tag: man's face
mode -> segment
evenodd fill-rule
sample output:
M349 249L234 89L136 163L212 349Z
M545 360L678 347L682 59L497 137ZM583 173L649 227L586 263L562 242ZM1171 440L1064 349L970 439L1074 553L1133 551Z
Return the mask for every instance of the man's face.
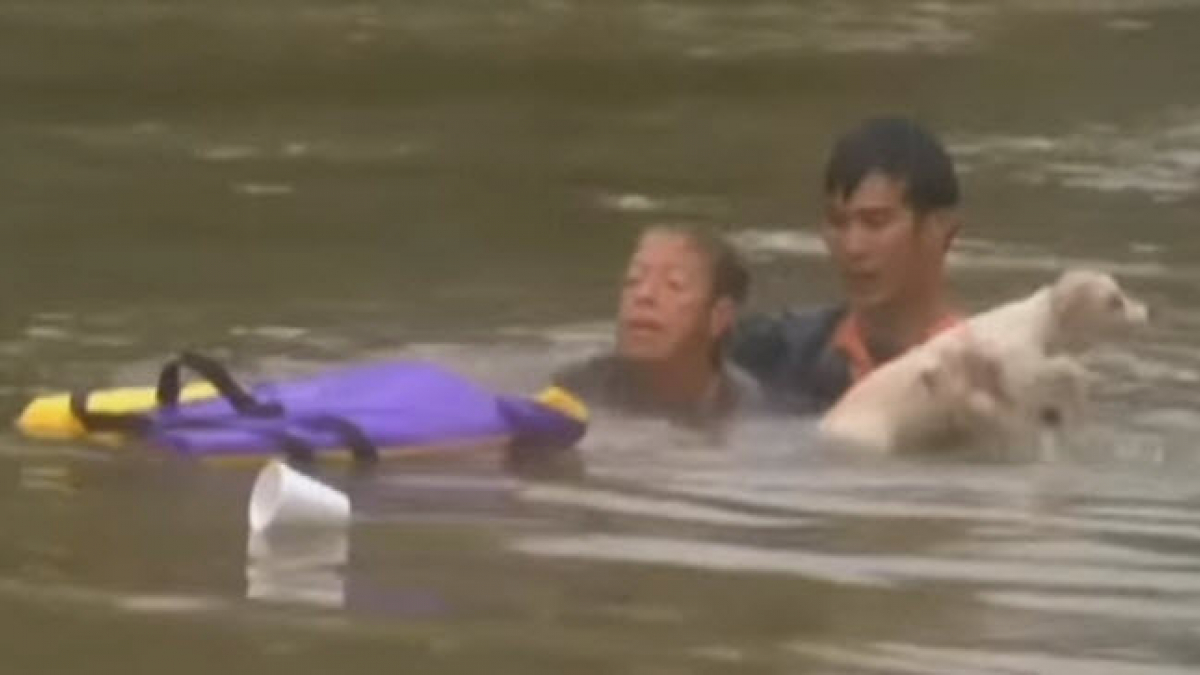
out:
M709 353L715 339L725 327L720 326L711 292L712 284L711 269L706 257L686 236L668 232L651 232L642 237L629 263L620 297L617 338L617 352L623 357L635 360L663 360L689 353Z
M952 224L944 220L946 214L931 214L919 220L906 201L904 184L881 173L874 172L867 175L848 197L833 193L827 196L827 210L823 230L825 244L841 276L847 299L854 309L867 311L893 307L939 283L946 249L953 232Z

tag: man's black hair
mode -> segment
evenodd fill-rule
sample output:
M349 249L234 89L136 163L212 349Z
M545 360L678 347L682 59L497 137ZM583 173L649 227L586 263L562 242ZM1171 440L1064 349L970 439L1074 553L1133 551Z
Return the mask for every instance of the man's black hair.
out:
M911 120L899 117L881 117L867 120L838 139L829 158L825 174L825 194L848 198L869 174L876 171L904 184L907 204L919 216L941 209L957 206L960 198L959 184L952 161L941 143L929 132Z

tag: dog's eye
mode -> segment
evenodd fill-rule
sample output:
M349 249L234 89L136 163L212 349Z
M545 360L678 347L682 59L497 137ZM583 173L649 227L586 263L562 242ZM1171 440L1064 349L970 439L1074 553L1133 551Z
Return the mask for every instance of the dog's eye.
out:
M1106 303L1106 305L1109 310L1116 311L1123 309L1124 301L1120 294L1114 293L1108 296Z

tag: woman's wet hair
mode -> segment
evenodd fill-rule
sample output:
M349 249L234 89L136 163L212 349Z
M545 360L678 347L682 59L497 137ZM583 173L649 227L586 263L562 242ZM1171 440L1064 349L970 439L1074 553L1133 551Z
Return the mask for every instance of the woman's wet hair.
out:
M640 237L655 233L671 234L685 238L703 254L709 262L712 282L711 294L714 299L727 297L740 306L748 296L750 284L750 275L742 257L734 246L714 230L702 226L687 224L657 224L648 227L642 231Z
M869 174L877 172L904 184L906 202L918 216L958 205L960 198L960 188L951 158L936 137L913 121L902 117L881 117L867 120L838 139L827 163L824 184L825 194L848 198Z

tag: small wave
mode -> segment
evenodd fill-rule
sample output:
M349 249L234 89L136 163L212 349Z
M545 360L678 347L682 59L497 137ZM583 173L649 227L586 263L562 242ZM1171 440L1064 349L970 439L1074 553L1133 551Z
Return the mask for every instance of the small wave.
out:
M196 145L191 151L191 155L201 161L217 163L231 163L262 160L316 160L348 163L387 160L407 157L418 150L418 144L410 142L387 142L376 139L370 142L346 138L315 141L303 140L290 140L278 142L240 143L213 143L202 141L190 141Z
M1195 123L1196 109L1182 109L1133 125L1087 124L1057 137L1033 136L987 135L954 139L950 144L954 155L973 167L986 166L1000 171L1019 183L1057 185L1068 188L1108 192L1132 192L1145 194L1158 201L1173 202L1200 193L1200 124Z
M767 493L746 491L740 487L687 485L680 479L664 485L671 493L697 498L717 499L763 508L779 509L810 517L835 517L874 518L888 520L916 519L928 522L941 521L974 524L1007 524L1029 529L1050 528L1063 531L1150 536L1200 543L1200 522L1193 524L1134 522L1047 513L1018 504L1006 508L957 503L931 503L917 500L869 499L862 496L845 496L790 492Z
M285 196L293 194L295 190L294 186L286 184L274 183L239 183L232 186L233 191L243 195L259 197L264 196L268 197L275 196Z
M119 596L113 599L115 607L128 612L162 614L192 614L222 610L228 606L228 602L219 598L187 595L161 594L136 594L127 596Z
M295 326L271 325L262 325L258 326L234 326L229 331L230 335L238 337L252 337L287 342L302 338L310 332L308 328Z
M511 546L518 551L533 555L578 558L600 561L664 565L721 572L788 574L837 583L868 585L890 585L918 582L946 582L993 586L1013 586L1030 588L1083 589L1103 588L1112 591L1200 594L1200 579L1189 569L1179 571L1117 568L1094 564L1072 563L1042 564L1038 561L1003 561L917 555L852 555L718 543L709 541L599 534L593 535L538 536L517 539Z
M1094 616L1101 616L1138 621L1179 621L1200 622L1200 605L1194 597L1172 599L1164 597L1151 599L1114 595L1092 594L1087 595L1010 592L987 592L980 596L986 601L1005 606L1048 612Z
M179 613L194 614L226 609L231 605L227 600L214 596L167 594L127 593L67 584L41 584L19 579L0 579L0 594L13 598L74 604L106 606L118 610L142 613Z
M670 2L647 2L638 7L639 17L658 42L694 59L730 61L761 56L813 51L835 53L893 53L916 52L944 53L969 49L977 45L982 34L987 11L982 6L965 3L910 2L883 5L866 2L850 2L803 4L776 2L758 2L751 5L685 4Z
M660 497L641 497L597 490L543 485L531 487L521 492L522 499L530 502L575 507L597 512L640 516L646 518L694 522L703 524L737 526L751 528L790 528L805 525L808 521L798 517L781 517L750 514Z
M1057 565L1065 563L1078 564L1104 565L1116 570L1123 568L1187 569L1195 565L1194 555L1164 553L1101 542L1068 538L1063 539L1010 541L1005 540L958 543L935 548L932 552L937 555L982 560L1020 561ZM1200 524L1198 520L1191 520L1190 524Z
M643 194L633 193L625 193L621 194L605 194L598 199L601 206L620 212L641 213L656 211L662 208L663 202Z
M656 564L724 572L757 572L794 574L838 583L878 585L884 581L876 576L858 571L842 557L788 550L770 550L700 541L613 535L527 537L517 540L510 545L515 550L532 555L575 558L616 562Z
M1180 675L1194 671L1151 663L1141 663L1114 657L1092 658L1035 651L968 649L892 643L879 643L857 646L853 649L794 641L787 648L796 654L826 662L840 668L855 668L881 672L918 675L957 675L972 673L995 675L1001 673L1055 673L1065 675L1081 675L1085 673L1104 673L1108 675Z
M776 230L746 229L729 235L728 239L746 255L753 259L768 260L782 256L819 257L827 255L827 250L824 241L819 235L800 230Z
M200 148L195 151L196 157L204 161L219 162L230 162L262 157L263 153L260 149L252 146L238 145L218 145L210 147Z
M25 336L36 341L44 341L59 342L69 340L73 338L73 333L69 330L55 326L36 325L25 328Z

